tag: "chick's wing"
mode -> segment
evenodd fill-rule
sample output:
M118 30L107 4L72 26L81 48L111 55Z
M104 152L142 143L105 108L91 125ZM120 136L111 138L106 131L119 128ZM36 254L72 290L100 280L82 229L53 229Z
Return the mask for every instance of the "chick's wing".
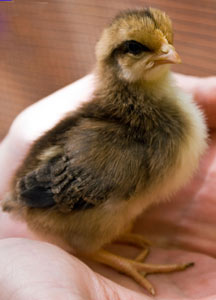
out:
M142 161L139 156L143 154L143 149L139 145L128 143L127 139L122 136L123 132L120 130L102 126L97 124L84 129L81 127L75 129L71 137L68 137L62 153L52 158L30 172L21 177L17 183L16 188L19 200L27 206L37 208L45 208L52 207L57 205L59 210L66 211L91 208L100 204L108 199L116 197L123 199L127 199L134 192L140 176L139 172Z

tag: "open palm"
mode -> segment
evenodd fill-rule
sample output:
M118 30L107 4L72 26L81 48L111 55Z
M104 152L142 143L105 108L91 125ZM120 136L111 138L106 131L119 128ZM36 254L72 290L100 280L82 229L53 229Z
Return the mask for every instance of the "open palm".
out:
M146 211L137 221L135 230L151 240L154 245L147 260L154 263L196 262L194 267L182 272L165 275L152 275L148 277L156 288L157 294L155 298L160 300L187 299L201 299L205 300L216 299L216 231L216 207L215 203L216 181L216 130L216 119L214 119L216 111L216 78L200 79L182 76L177 76L180 85L194 93L197 100L203 106L208 118L208 123L211 128L211 136L209 149L207 154L203 159L198 173L191 183L176 195L169 203L161 204ZM25 225L13 220L8 215L1 213L0 218L0 235L2 239L0 243L0 276L4 299L10 298L11 300L40 299L80 299L125 299L151 299L144 289L130 279L105 266L86 261L85 264L60 248L40 240L27 229ZM0 187L1 196L7 190L8 182L32 141L44 131L53 126L68 110L75 109L80 102L88 100L92 94L93 86L92 76L88 76L78 82L52 95L29 108L20 115L14 123L8 135L1 145L0 150L0 163L4 176L1 180ZM113 250L122 255L133 257L138 252L135 248L119 246L113 246ZM76 102L69 101L75 98Z

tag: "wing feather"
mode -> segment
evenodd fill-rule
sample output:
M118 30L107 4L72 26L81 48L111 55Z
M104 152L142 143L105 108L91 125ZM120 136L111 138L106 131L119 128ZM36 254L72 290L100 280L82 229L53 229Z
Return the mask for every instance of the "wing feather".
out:
M16 188L19 200L29 207L38 208L47 208L57 205L59 209L65 212L68 211L89 209L102 202L106 199L113 188L109 182L109 189L107 186L105 191L103 187L97 184L99 181L94 175L86 172L86 170L76 166L73 166L73 160L65 156L63 156L51 160L39 168L33 171L28 173L18 181Z

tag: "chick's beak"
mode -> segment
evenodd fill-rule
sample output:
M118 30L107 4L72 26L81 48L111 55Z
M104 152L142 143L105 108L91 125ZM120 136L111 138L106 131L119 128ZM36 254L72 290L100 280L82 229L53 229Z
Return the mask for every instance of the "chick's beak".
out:
M155 56L154 57L153 59L154 65L167 64L174 64L181 63L181 61L180 57L173 46L168 44L164 44L161 48L161 49L160 53Z

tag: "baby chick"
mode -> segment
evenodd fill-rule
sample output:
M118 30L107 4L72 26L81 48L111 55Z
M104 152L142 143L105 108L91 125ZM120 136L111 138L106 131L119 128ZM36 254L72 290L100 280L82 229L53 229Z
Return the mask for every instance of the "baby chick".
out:
M103 246L117 239L141 245L145 245L141 237L131 235L122 236L131 226L136 217L151 205L166 199L186 183L197 168L199 160L205 149L207 133L203 115L191 98L176 87L170 69L170 64L180 63L180 59L173 46L173 35L171 21L165 13L156 9L150 8L124 12L118 15L104 31L96 47L97 64L95 69L96 87L92 100L67 116L34 143L23 163L16 173L11 185L11 191L4 202L3 209L26 221L30 228L34 231L61 239L75 251L108 265L132 277L151 293L156 294L153 286L141 273L167 272L184 269L191 264L173 265L151 265L140 262L140 258L136 260L122 258L103 250Z

